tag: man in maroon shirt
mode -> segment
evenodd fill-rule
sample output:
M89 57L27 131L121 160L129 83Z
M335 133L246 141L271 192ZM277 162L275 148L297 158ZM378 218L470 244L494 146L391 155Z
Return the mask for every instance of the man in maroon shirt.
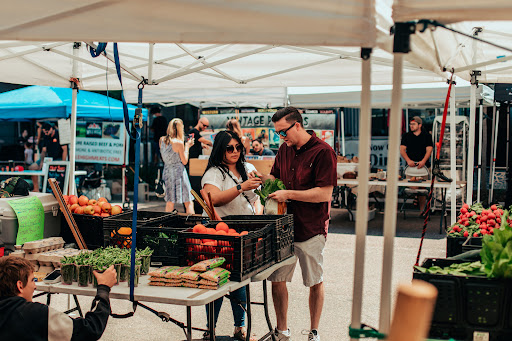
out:
M302 115L295 107L287 107L277 111L272 118L276 132L284 141L278 151L273 167L269 176L263 176L257 173L263 180L277 178L282 180L287 189L274 192L269 196L280 202L287 202L288 213L292 213L294 217L295 233L295 254L300 263L304 285L310 288L309 304L311 323L311 327L308 337L308 341L319 341L318 328L324 300L323 271L323 252L326 240L329 220L330 204L333 188L337 183L336 168L336 156L334 150L327 144L315 136L310 136L303 126ZM290 340L290 332L287 325L288 293L286 282L291 282L296 263L278 270L268 278L272 283L272 292L277 321L277 326L275 334L277 340Z

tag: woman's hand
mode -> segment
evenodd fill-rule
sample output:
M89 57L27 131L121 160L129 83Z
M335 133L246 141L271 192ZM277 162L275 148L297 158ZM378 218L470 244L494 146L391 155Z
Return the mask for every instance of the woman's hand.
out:
M252 190L257 188L262 184L262 180L261 179L257 177L252 177L254 178L250 178L241 184L242 190L245 191Z
M185 146L190 148L191 147L193 146L195 142L195 138L192 138L188 140L187 141L185 144Z
M251 179L257 177L261 178L264 176L261 173L256 170L252 171L248 173L248 178Z

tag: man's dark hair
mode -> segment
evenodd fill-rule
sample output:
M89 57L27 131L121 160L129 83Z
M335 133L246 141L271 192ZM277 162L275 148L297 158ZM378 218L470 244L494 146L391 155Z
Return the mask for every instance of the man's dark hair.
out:
M47 131L51 129L52 127L53 129L53 125L47 122L45 122L44 124L43 122L42 129Z
M16 257L0 257L0 297L11 297L18 296L19 292L17 285L17 281L21 281L24 287L27 285L28 279L33 270L32 264L27 259Z
M150 115L153 115L161 112L161 110L159 106L152 106L150 109Z
M254 141L261 143L259 144L263 144L262 139L258 138L256 139L255 139L250 143L256 142Z
M232 131L227 130L217 133L216 137L215 137L211 153L205 173L212 167L216 167L220 169L225 179L227 173L229 175L229 169L224 163L224 157L226 152L226 148L230 141L234 138L242 147L243 144L240 138L236 133ZM244 147L236 164L236 168L241 175L243 181L247 181L248 177L246 170L244 166L245 158L245 149Z
M302 127L303 125L303 121L302 116L298 110L297 108L290 106L282 109L280 109L273 115L272 120L274 123L280 120L284 117L287 122L291 123L295 122L299 122Z

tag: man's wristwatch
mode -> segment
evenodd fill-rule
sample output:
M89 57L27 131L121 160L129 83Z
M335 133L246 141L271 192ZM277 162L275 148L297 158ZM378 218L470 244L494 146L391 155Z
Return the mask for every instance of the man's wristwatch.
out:
M237 184L236 188L240 194L241 193L243 192L241 185L242 184Z

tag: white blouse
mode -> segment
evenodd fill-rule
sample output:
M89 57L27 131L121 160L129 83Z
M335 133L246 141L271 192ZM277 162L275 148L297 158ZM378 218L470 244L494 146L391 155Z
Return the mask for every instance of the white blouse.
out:
M244 193L250 201L250 204L242 194L240 194L230 202L220 207L214 207L220 217L231 215L254 215L253 206L254 202L260 197L252 190L244 191ZM223 191L233 188L238 184L233 179L237 180L240 185L243 182L242 177L237 177L229 170L231 177L223 173L218 167L212 167L204 174L200 184L203 189L206 184L213 185ZM247 174L257 169L251 164L246 162L244 164Z

